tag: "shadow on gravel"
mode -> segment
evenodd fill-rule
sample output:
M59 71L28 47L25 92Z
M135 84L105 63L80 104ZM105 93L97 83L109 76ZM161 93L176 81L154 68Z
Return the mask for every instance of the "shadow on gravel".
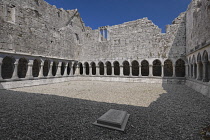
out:
M108 103L91 101L51 95L30 93L18 92L7 90L0 90L0 140L7 139L34 139L36 140L51 139L88 140L102 140L117 139L122 140L124 139L133 140L199 140L200 138L199 133L202 127L209 123L210 123L210 100L202 95L191 90L184 86L190 93L182 95L181 88L169 85L168 87L164 87L168 93L161 94L160 98L148 107L143 107ZM95 120L111 108L115 109L124 110L131 114L125 132L121 132L98 127L91 124L95 121Z

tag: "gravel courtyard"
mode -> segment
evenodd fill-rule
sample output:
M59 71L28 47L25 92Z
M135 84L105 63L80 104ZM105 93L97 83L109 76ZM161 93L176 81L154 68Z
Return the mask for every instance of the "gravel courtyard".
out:
M63 83L30 87L7 90L0 90L0 139L19 139L38 140L51 139L80 140L161 140L201 140L200 133L202 129L210 124L210 99L184 85L156 84L135 83L86 81L72 81ZM109 109L117 109L127 111L130 115L131 113L125 132L121 132L103 128L91 124Z

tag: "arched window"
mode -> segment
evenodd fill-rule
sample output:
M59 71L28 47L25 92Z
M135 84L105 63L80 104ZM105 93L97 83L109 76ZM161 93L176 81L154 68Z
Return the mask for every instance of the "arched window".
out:
M149 76L149 65L148 61L144 60L141 62L141 72L142 76Z
M69 62L67 66L67 75L70 75L70 71L74 69L71 68L71 63Z
M61 75L64 75L65 69L66 69L65 65L67 65L63 62L62 61L61 70Z
M73 75L74 75L77 67L77 63L74 63L73 68ZM71 70L72 70L72 69L71 68Z
M132 63L132 75L135 76L139 76L139 65L138 61L134 60L135 61L132 61L131 65Z
M172 61L168 59L168 61L167 59L164 63L164 76L168 77L172 77L173 75L173 66Z
M56 76L58 66L58 62L53 61L55 62L53 62L52 71L52 75L55 76Z
M107 71L107 75L111 75L112 73L112 69L111 64L108 60L108 62L106 62Z
M82 63L79 63L80 73L81 76L83 73L83 67Z
M185 77L185 62L181 59L179 59L176 61L175 70L176 77Z
M28 68L28 61L24 58L20 58L18 64L18 77L21 78L25 78Z
M50 65L50 61L49 60L45 60L44 63L43 70L43 74L44 76L48 76Z
M99 73L100 75L104 75L104 66L103 62L99 62Z
M33 61L32 73L33 77L38 77L39 75L40 67L41 67L40 63L41 65L41 61L36 59Z
M203 78L203 66L200 52L197 57L198 67L199 68L198 72L198 76L197 80L202 80Z
M120 75L120 68L119 63L120 62L116 61L112 64L114 64L114 75Z
M157 59L153 61L153 76L161 76L162 71L161 68L161 64L160 60L157 60Z
M203 77L203 82L209 82L210 76L209 77L210 73L210 65L208 57L208 52L206 51L204 51L202 59L203 67L204 67L203 71L204 69L203 74L204 74Z
M2 63L2 69L1 74L3 79L8 79L12 78L13 72L14 72L14 68L15 66L14 65L15 59L11 57L6 56L3 60Z
M84 64L86 69L86 73L85 71L86 75L89 75L89 65L86 61L85 64Z
M96 75L96 65L93 61L91 64L92 70L92 75Z
M124 61L123 64L123 74L127 76L129 76L130 72L130 68L129 63L128 61Z

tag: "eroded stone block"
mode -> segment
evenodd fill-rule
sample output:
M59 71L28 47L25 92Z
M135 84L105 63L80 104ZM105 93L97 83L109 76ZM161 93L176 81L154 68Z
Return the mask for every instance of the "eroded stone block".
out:
M113 129L117 130L124 131L129 117L131 115L129 114L125 111L115 110L116 109L111 109L103 115L94 122L93 124L96 125L104 127Z

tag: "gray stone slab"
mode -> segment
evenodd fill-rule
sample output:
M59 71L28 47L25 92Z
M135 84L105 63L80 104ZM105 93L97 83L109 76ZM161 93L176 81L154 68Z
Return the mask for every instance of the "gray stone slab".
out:
M124 131L129 117L131 115L126 112L127 111L123 111L111 109L99 118L93 123L95 125L104 127L113 129L117 130Z

